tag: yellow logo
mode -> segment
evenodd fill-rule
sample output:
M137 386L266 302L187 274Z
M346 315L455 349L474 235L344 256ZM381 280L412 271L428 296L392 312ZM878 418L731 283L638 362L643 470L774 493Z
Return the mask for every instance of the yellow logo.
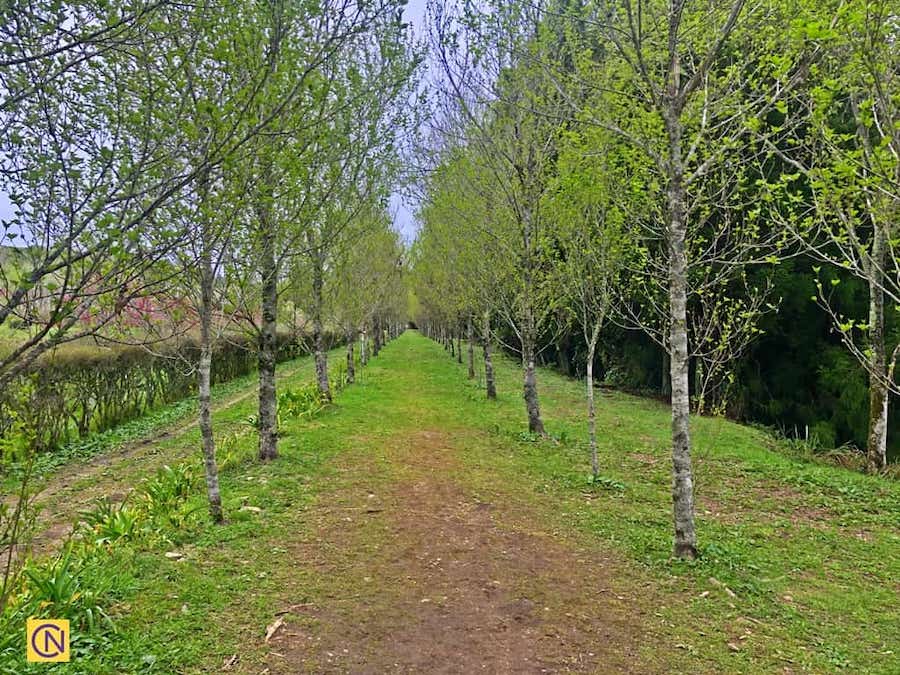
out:
M27 662L70 662L70 657L69 643L70 637L68 620L56 620L28 618L27 623Z

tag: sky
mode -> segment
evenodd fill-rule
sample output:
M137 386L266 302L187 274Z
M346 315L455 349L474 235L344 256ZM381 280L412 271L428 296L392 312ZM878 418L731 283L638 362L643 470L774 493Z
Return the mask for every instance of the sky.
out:
M400 231L407 243L411 243L415 237L417 227L414 215L416 205L408 202L398 192L391 196L391 211L394 216L395 227ZM409 0L404 10L404 20L411 25L416 38L424 37L426 8L427 0Z
M415 204L408 203L398 192L391 195L390 204L390 209L394 219L395 225L407 242L411 243L415 236L416 230L416 225L413 213L416 208ZM416 36L421 37L424 32L426 6L427 0L409 0L404 10L404 18L406 22L410 23ZM6 220L12 217L12 207L5 192L0 189L0 221Z
M12 208L7 196L6 193L0 190L0 221L6 220L12 218Z

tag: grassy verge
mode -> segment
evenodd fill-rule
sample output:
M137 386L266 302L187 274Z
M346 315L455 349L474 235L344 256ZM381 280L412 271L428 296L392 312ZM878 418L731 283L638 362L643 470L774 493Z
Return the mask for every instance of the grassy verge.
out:
M129 443L155 437L168 428L177 424L187 422L197 414L197 399L195 395L168 404L162 405L142 416L105 431L92 433L84 438L76 440L54 451L41 454L34 459L32 479L39 480L75 462L85 461L101 454L113 451ZM258 375L254 372L210 387L213 407L255 385ZM20 467L13 466L8 468L0 481L0 497L16 488L22 472ZM311 362L311 356L305 356L277 365L278 372L290 372L305 363Z
M167 602L156 602L159 589L171 588L173 580L189 585L194 578L210 603L204 611L210 611L229 588L239 587L248 579L224 564L211 585L206 570L192 567L195 551L235 538L251 539L265 521L253 510L241 510L252 501L244 489L247 467L255 467L256 433L248 419L256 407L254 396L217 411L214 416L226 513L230 522L225 528L210 528L205 513L205 497L199 453L199 433L195 428L153 445L154 454L174 466L158 469L160 462L148 462L146 457L117 462L113 477L99 472L74 481L66 490L78 494L96 490L99 483L108 494L111 485L121 492L134 490L120 506L103 497L81 517L88 522L58 556L31 562L24 582L0 620L0 672L17 673L46 670L48 665L30 666L24 662L24 620L28 615L71 619L73 664L55 667L70 672L174 672L174 664L190 662L193 649L173 643L173 636L189 618L188 604L180 603L169 614ZM279 391L299 391L310 386L313 368L309 357L280 365ZM289 456L291 428L311 417L298 410L294 418L284 418L282 447ZM219 389L216 398L225 399L253 382L244 377ZM152 624L159 632L148 631L141 608L153 613L163 611ZM330 353L335 361L345 353L341 348ZM266 479L262 478L258 489L267 490ZM304 492L291 485L293 495ZM196 651L202 651L202 636ZM364 371L357 376L364 383ZM172 481L173 474L184 479Z

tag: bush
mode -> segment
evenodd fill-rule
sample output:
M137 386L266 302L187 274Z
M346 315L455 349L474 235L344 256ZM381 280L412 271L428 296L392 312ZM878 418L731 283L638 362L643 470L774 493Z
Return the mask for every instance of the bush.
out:
M319 391L317 383L313 382L296 389L285 389L278 393L277 404L278 427L283 426L283 421L290 418L311 418L320 412L325 406L325 402Z
M157 354L138 347L103 348L98 346L70 345L44 357L0 393L0 438L9 438L27 431L30 435L30 449L39 452L50 451L93 432L103 431L144 414L152 408L184 398L192 394L196 385L193 366L199 359L199 346L194 340L183 340ZM252 373L256 367L256 346L250 338L233 338L215 345L212 369L213 385ZM277 360L284 361L309 352L306 342L285 333L278 335Z

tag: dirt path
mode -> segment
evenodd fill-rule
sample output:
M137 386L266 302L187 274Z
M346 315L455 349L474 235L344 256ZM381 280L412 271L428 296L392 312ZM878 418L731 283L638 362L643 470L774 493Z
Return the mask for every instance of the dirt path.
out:
M387 472L392 478L378 483L385 494L375 494L370 487L350 482L323 499L311 517L318 521L314 536L291 547L292 566L313 567L317 577L326 580L322 601L291 603L271 641L265 673L472 673L653 672L645 663L638 667L636 653L643 632L641 612L628 602L616 577L616 562L593 551L587 553L541 525L541 518L526 505L503 493L474 495L460 479L459 447L465 440L435 428L397 435L384 442L382 463L350 452L338 470L365 476Z
M115 502L121 502L137 484L136 467L141 475L151 474L164 465L183 460L193 449L175 448L170 451L160 449L161 441L177 440L197 428L196 415L190 414L186 419L145 438L124 444L114 450L102 453L86 461L62 468L47 478L35 502L40 511L38 518L38 530L32 544L35 555L47 554L67 538L79 513L88 508L98 498L106 497ZM214 414L231 408L258 394L256 383L212 405ZM286 380L312 369L310 359L304 358L303 362L277 374L279 379Z

